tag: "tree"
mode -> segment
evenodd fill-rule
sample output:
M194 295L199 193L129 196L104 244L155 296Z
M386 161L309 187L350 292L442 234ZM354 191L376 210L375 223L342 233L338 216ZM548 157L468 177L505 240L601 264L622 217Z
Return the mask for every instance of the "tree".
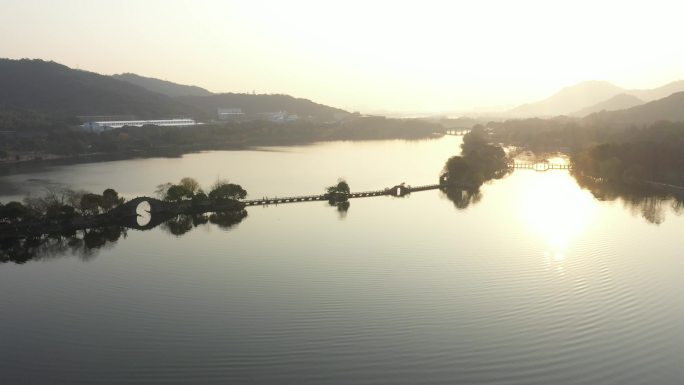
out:
M180 181L179 185L183 187L193 195L197 193L197 192L201 190L200 184L194 179L189 177L185 177L180 180Z
M5 220L11 222L25 218L29 213L29 209L19 202L14 201L8 203L5 205L0 207L0 220Z
M213 200L234 199L234 200L243 199L247 196L247 192L240 185L229 183L226 181L218 181L212 186L212 190L209 192L208 197Z
M80 204L80 208L83 213L87 214L94 215L99 213L99 209L101 205L102 198L99 194L87 193L82 196Z
M193 194L185 187L179 184L180 185L171 185L166 192L164 200L168 201L172 201L179 202L185 198L192 198Z
M326 194L329 204L336 205L341 202L345 202L348 200L348 196L350 192L350 188L347 182L343 179L339 179L337 184L326 188Z
M109 188L104 190L102 194L102 198L100 204L103 210L107 211L123 203L124 202L123 198L120 198L118 194L114 189Z
M163 200L179 202L185 199L191 199L198 193L202 191L199 184L194 178L185 177L177 184L167 183L158 185L155 194Z
M68 203L69 198L71 191L70 189L50 186L45 188L42 196L28 196L24 198L24 203L27 208L39 214L45 214L50 209L57 208Z
M166 197L167 192L170 187L174 185L173 184L169 182L166 183L158 185L156 189L155 190L155 195L160 199L164 200Z
M486 133L483 126L478 124L472 128L470 132L466 134L463 138L463 142L461 146L463 155L465 156L469 156L471 152L476 151L483 146L487 145Z
M54 206L49 208L45 214L46 218L52 219L65 220L72 219L76 216L76 212L74 207L67 205L61 206Z
M464 157L458 156L453 156L447 160L442 172L443 178L450 184L454 184L458 183L463 184L479 184L479 181L468 161Z
M192 201L193 205L198 205L202 202L206 202L208 201L208 197L206 193L201 189L199 189L192 198Z
M343 179L339 179L337 184L332 186L327 187L326 190L328 194L336 193L345 194L349 194L350 192L350 188L347 182Z

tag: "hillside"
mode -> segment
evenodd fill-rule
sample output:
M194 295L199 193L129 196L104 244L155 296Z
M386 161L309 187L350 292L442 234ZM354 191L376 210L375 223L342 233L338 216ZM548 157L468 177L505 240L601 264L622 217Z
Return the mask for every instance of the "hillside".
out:
M648 102L664 98L678 92L684 92L684 80L680 80L672 82L660 87L652 89L638 90L629 90L628 93Z
M565 88L548 98L541 101L522 105L507 112L508 116L517 118L534 117L549 117L563 115L585 116L592 113L604 110L610 111L629 108L645 102L653 101L664 98L678 92L684 92L684 80L680 80L652 89L624 89L604 81L587 81ZM637 104L637 99L643 101Z
M175 117L184 115L193 116L197 114L196 110L174 99L129 83L95 73L73 69L57 63L38 60L16 60L0 59L0 111L30 111L57 118L72 117L82 115L131 115L141 118Z
M602 102L616 95L624 92L623 89L608 82L602 81L586 81L576 85L564 88L548 98L538 102L521 105L509 111L509 114L514 117L546 117L571 114L582 109Z
M246 114L283 111L321 121L331 120L335 112L345 111L306 100L285 95L214 94L198 87L181 85L152 78L146 78L131 74L106 76L91 72L76 70L54 62L24 59L20 60L0 59L0 130L42 130L67 127L78 123L77 116L106 116L119 115L148 119L187 117L207 122L217 118L217 108L242 108ZM167 94L189 94L197 94L172 97ZM133 80L141 85L132 84Z
M183 85L167 81L154 78L146 77L131 73L120 74L112 75L113 78L127 82L144 88L148 90L172 97L187 96L208 96L213 94L205 89L200 87L188 85Z
M612 111L626 109L643 104L644 101L630 94L623 93L616 95L605 101L582 109L570 115L573 116L583 117L593 113L603 111Z
M584 120L587 124L598 127L637 126L649 125L653 123L661 121L684 122L684 92L678 92L667 97L634 107L625 110L600 112L589 115Z
M217 108L241 108L245 114L253 114L283 111L298 115L303 118L311 117L317 120L326 121L332 119L335 113L344 113L344 110L316 103L307 99L297 98L287 95L274 94L270 95L260 94L256 95L252 94L225 93L206 96L179 97L178 100L199 110L204 114L210 116L216 116Z

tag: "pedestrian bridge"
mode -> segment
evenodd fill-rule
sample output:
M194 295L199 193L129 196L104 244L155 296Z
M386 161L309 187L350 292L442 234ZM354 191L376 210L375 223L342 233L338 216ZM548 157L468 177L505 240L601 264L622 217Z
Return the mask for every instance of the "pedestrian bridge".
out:
M572 164L558 164L546 162L529 163L525 162L515 162L508 165L510 169L528 169L537 171L560 170L572 170Z
M352 192L347 195L348 199L384 196L402 197L414 192L424 191L438 189L442 187L447 187L450 185L444 180L442 183L429 185L413 186L402 184L392 187L379 190L356 192ZM245 200L241 202L248 206L261 206L303 202L322 201L327 201L328 197L325 193L318 195L306 195L283 197L263 197L258 199ZM557 164L546 162L531 163L521 162L515 162L508 165L509 169L526 169L538 171L559 170L569 170L573 168L570 164Z
M348 194L347 199L383 196L389 196L402 197L413 192L431 190L447 186L442 184L426 185L414 187L402 184L393 187L380 190L357 192L352 192ZM328 197L325 193L318 195L309 195L285 197L266 197L259 199L246 200L241 201L247 206L270 205L314 201L327 201Z

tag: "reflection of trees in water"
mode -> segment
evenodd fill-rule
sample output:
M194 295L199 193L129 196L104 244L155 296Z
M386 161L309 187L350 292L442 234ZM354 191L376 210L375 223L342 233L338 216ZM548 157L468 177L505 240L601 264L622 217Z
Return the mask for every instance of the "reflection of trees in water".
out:
M240 223L248 215L246 210L234 211L218 212L210 214L182 214L168 220L161 224L161 229L173 235L180 236L185 234L195 228L210 223L216 225L221 228L228 229Z
M465 188L457 186L448 186L441 189L447 198L452 201L457 209L463 209L467 208L470 204L477 204L481 200L482 196L479 189L475 189Z
M345 219L348 211L350 207L350 203L348 200L343 202L339 202L335 204L330 205L334 205L337 209L339 216L340 219Z
M0 240L0 263L12 262L17 263L23 263L33 260L44 260L67 256L76 256L83 260L88 260L97 256L99 250L111 247L122 238L126 238L128 229L122 226L114 225L60 234L54 234L37 237L18 239L8 239ZM223 212L210 214L180 215L160 224L161 229L177 236L181 236L196 227L211 223L225 229L231 228L242 221L247 215L247 210Z
M588 177L578 172L572 173L581 187L590 191L595 198L601 201L611 201L620 200L624 205L628 209L635 215L640 215L650 223L655 224L660 224L664 222L668 208L677 215L681 214L684 209L684 197L675 195L664 191L657 190L648 186L642 186L631 184L609 182L604 179Z
M9 239L0 241L0 263L9 262L24 263L30 260L45 260L70 255L78 256L81 260L88 260L94 258L100 249L110 247L123 236L125 239L127 229L119 226L109 226L101 228L84 230L68 234L53 234L39 237L20 239Z
M194 228L193 223L192 216L183 214L172 218L162 223L160 226L161 229L173 235L180 236L186 233Z
M236 225L242 221L247 215L247 210L242 210L240 211L234 211L220 212L214 213L209 216L209 222L218 226L224 229L230 228Z

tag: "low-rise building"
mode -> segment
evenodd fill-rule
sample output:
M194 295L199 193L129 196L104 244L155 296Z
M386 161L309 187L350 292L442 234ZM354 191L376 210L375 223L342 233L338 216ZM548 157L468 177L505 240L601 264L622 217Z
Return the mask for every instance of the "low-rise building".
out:
M97 121L87 122L82 125L83 129L93 132L101 132L124 127L142 127L148 125L167 127L188 127L201 124L192 119L165 119L161 120L128 120L106 121Z
M217 114L218 116L218 120L222 121L237 120L243 120L245 117L245 115L241 108L218 108Z
M279 111L277 112L259 113L255 116L257 120L264 120L276 123L282 123L298 121L300 118L297 114L290 114L286 111Z

